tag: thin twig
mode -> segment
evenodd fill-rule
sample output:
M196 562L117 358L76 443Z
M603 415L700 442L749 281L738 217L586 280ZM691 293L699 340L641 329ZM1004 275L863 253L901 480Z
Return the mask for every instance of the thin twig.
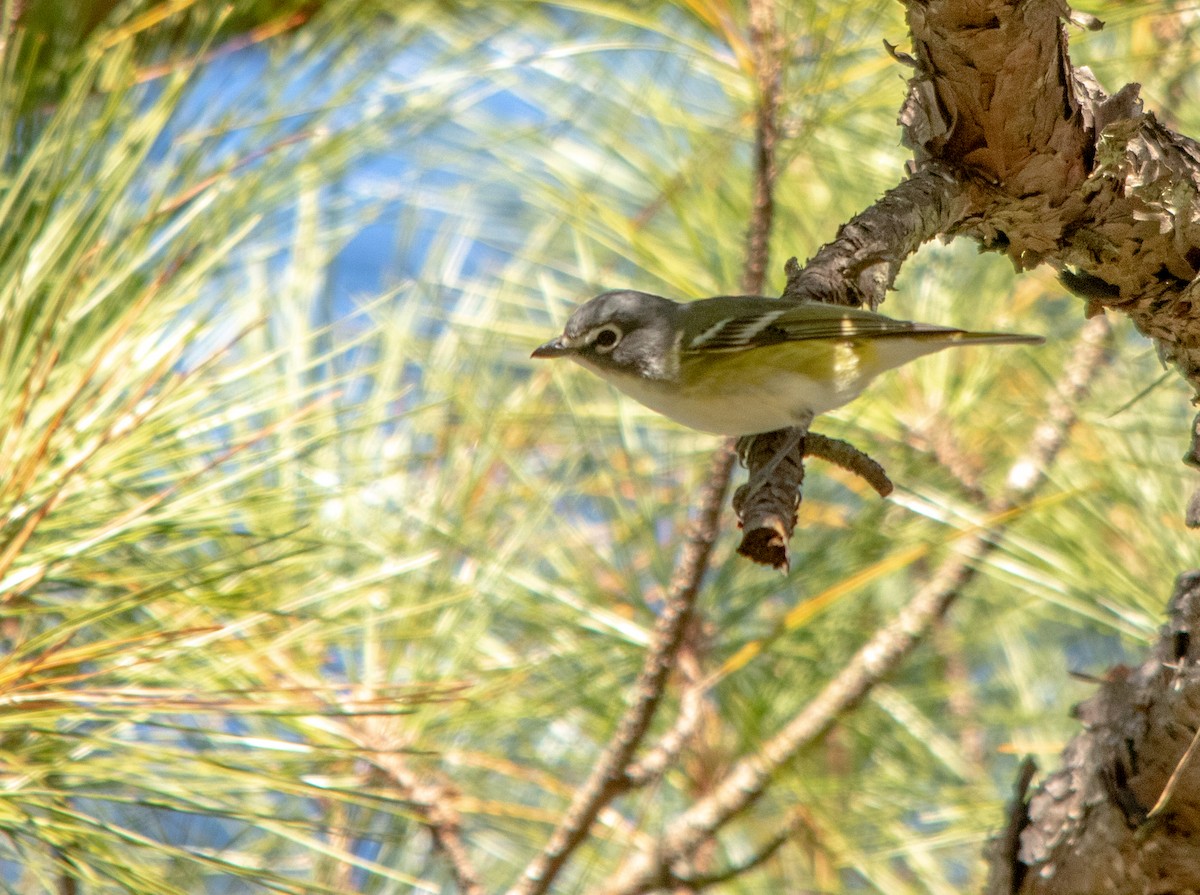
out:
M342 724L344 734L359 745L370 762L387 776L397 788L408 806L429 833L436 849L445 857L460 895L484 895L485 889L461 835L461 817L456 807L457 791L452 784L431 773L419 774L412 769L396 748L394 736L382 719L366 718L354 723L346 721Z
M775 150L778 134L778 106L782 81L782 61L776 32L774 0L750 0L750 33L758 83L759 100L756 112L755 179L753 190L753 214L747 236L747 261L742 283L742 292L749 294L760 294L764 288L768 260L769 234L774 215L774 191L776 175ZM754 533L750 540L744 534L739 553L752 557L757 553L777 558L779 553L774 548L775 528ZM768 460L750 468L751 480ZM787 477L787 471L776 471L772 477ZM799 480L789 493L798 494ZM782 564L771 562L777 569ZM802 464L798 476L803 477Z
M691 875L679 881L691 890L696 891L736 879L760 866L773 857L783 845L793 838L803 824L803 816L795 811L784 827L747 859L713 873Z
M806 456L818 457L857 475L873 488L882 497L888 497L895 488L881 465L864 452L844 440L831 438L811 431L806 435L805 450Z
M734 441L729 438L715 454L701 495L699 513L692 526L630 702L614 734L588 780L581 786L544 849L531 861L508 895L541 895L548 891L572 852L583 842L600 811L631 785L630 769L657 709L694 610L695 602L719 527L720 513L736 457ZM754 159L753 204L747 235L743 292L761 292L769 259L769 238L774 216L775 150L780 82L782 74L774 26L774 0L751 0L751 33L759 82Z
M53 853L56 860L63 868L57 877L56 885L57 895L78 895L78 879L75 862L68 857L68 853L59 847L53 847Z
M655 849L634 854L602 890L606 895L627 895L644 892L716 834L724 825L758 801L776 772L805 748L813 744L887 676L914 650L937 620L941 619L974 575L980 561L997 546L1005 525L999 522L961 541L926 584L916 592L892 623L877 631L823 690L758 751L735 764L713 791L670 823ZM1094 377L1104 361L1110 328L1102 316L1086 322L1075 350L1048 405L1044 421L1037 428L1028 451L1011 466L1006 490L995 506L996 511L1011 510L1026 503L1046 478L1047 470L1060 451L1076 418L1076 406L1086 395Z
M675 722L659 741L640 758L629 765L625 772L629 788L639 788L657 780L682 752L684 746L696 731L701 718L705 694L708 689L703 681L696 681L685 686L680 698L679 711Z
M983 774L987 753L984 730L979 720L980 714L972 686L971 669L964 652L963 645L945 620L939 620L932 635L932 648L939 654L943 662L942 675L945 682L947 711L957 727L959 748L975 774Z
M1013 795L1006 812L1007 816L1004 832L990 843L987 850L993 873L986 890L987 895L1011 895L1018 890L1024 874L1024 866L1019 860L1020 833L1028 823L1028 790L1037 769L1031 757L1026 756L1019 769L1018 776L1013 789Z
M978 458L965 452L956 439L954 430L940 417L927 422L917 429L908 429L903 439L913 448L929 455L956 480L966 497L980 505L986 504L987 497L980 483L980 472Z
M774 195L777 172L776 159L776 145L778 137L778 109L780 98L783 68L776 26L775 0L749 0L750 35L758 87L754 153L754 175L752 191L752 210L746 240L746 257L741 286L744 294L762 294L769 258L769 240L774 220Z
M735 456L731 442L716 452L700 500L700 513L692 525L682 555L629 704L613 736L588 780L580 789L542 852L532 860L517 883L510 890L510 895L541 895L547 891L569 856L586 837L600 810L630 786L627 771L660 703L686 625L692 617L693 609L719 526L719 517Z

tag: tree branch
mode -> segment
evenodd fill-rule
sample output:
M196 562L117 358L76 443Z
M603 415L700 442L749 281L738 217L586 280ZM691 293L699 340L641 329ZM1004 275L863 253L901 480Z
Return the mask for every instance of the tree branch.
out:
M934 163L961 183L971 207L953 233L978 239L984 248L1005 252L1019 271L1049 262L1073 291L1085 293L1090 316L1107 307L1125 311L1141 332L1153 338L1164 362L1176 366L1192 385L1200 388L1200 214L1195 210L1200 189L1200 144L1163 126L1141 106L1136 83L1108 96L1088 70L1072 68L1060 18L1069 12L1060 0L982 0L971 3L906 3L916 67L901 120L920 169Z
M777 175L776 150L778 135L778 115L783 67L780 40L776 30L775 0L749 0L749 25L757 85L757 93L751 216L746 237L745 262L741 285L742 293L752 295L762 294L769 260L769 240L774 221L774 188Z
M844 440L831 438L815 432L809 432L806 437L805 455L820 458L859 476L882 497L887 497L893 492L894 486L883 467L869 456Z
M787 299L809 299L844 305L878 307L893 282L904 260L923 243L950 229L967 209L967 201L956 183L935 170L928 170L906 180L839 229L836 239L821 248L802 270L794 258L787 262L788 283L782 296ZM804 472L803 461L805 446L803 441L767 476L760 474L790 437L787 430L757 436L747 453L750 486L739 497L738 514L744 530L739 552L755 561L778 568L788 567L788 545L794 530Z
M712 873L690 875L677 880L691 891L697 891L737 879L759 867L774 856L796 833L803 824L803 816L798 812L794 812L784 827L759 848L748 858L736 864Z
M1036 764L1027 756L1021 763L1013 789L1013 798L1009 805L1004 831L988 847L991 869L991 875L987 889L987 895L1009 895L1019 887L1027 869L1019 861L1020 833L1028 823L1026 794L1036 772Z
M629 765L625 772L629 788L639 788L657 780L678 757L686 744L695 732L700 722L706 689L702 681L697 680L686 684L680 698L679 711L674 725L661 737L657 743L640 758Z
M1200 638L1193 635L1200 629L1200 571L1180 574L1169 607L1170 619L1149 658L1135 670L1121 665L1111 671L1096 694L1075 709L1085 728L1063 749L1062 768L1045 779L1028 802L1028 822L1021 828L1017 872L1009 877L1006 866L1011 859L999 845L991 853L990 895L1020 893L1143 893L1149 891L1193 891L1200 887L1200 857L1193 834L1200 824L1200 767L1192 760L1200 721Z
M720 513L736 457L732 438L716 451L701 497L699 515L691 529L631 701L602 757L543 850L528 866L518 883L511 888L510 895L541 895L547 891L572 852L583 841L600 810L632 785L631 768L641 775L648 768L633 765L634 754L643 741L660 701L689 622L717 533ZM750 35L758 85L751 215L746 238L746 260L742 283L745 293L761 292L769 259L769 238L774 218L775 151L779 97L783 67L776 28L774 0L750 0Z
M885 498L893 491L893 485L882 466L866 454L843 440L830 438L815 432L806 432L787 456L778 457L793 441L792 429L739 438L738 452L751 472L748 482L736 490L732 505L745 530L737 552L757 562L785 571L789 565L789 541L798 517L804 471L803 456L819 457L858 475Z
M840 227L834 240L820 248L816 254L802 269L792 258L786 266L788 281L782 297L795 300L808 299L844 305L878 307L892 286L904 260L922 245L948 231L961 220L970 205L961 185L944 170L930 166L893 187L871 206Z
M455 804L457 792L453 785L430 774L419 774L412 769L397 750L393 734L379 718L364 718L358 723L342 722L343 734L363 748L363 754L395 784L402 798L429 832L436 849L445 856L460 895L484 895L485 889L461 835L461 818Z
M686 862L689 856L726 824L758 800L777 771L803 749L813 744L912 652L935 622L942 618L974 574L980 561L995 547L1013 510L1027 503L1045 479L1048 468L1059 452L1076 417L1074 408L1086 394L1094 376L1105 359L1105 346L1111 329L1102 316L1086 323L1077 347L1060 380L1045 419L1026 454L1012 465L1004 495L994 504L995 520L969 533L926 584L910 600L892 623L876 632L851 658L843 670L802 710L755 753L739 761L711 793L670 822L653 850L641 851L627 860L602 891L606 895L632 895L642 893L672 877L671 866Z
M662 699L664 690L686 627L690 619L719 526L719 517L735 456L730 445L716 451L700 501L700 514L692 525L684 549L629 704L613 736L588 779L580 789L542 852L530 863L519 881L510 890L510 895L540 895L547 892L570 855L586 837L601 809L631 786L627 771Z
M1059 0L982 0L969 4L938 2L906 3L914 53L901 59L916 68L901 116L906 144L914 148L914 175L849 223L803 270L791 263L785 297L877 306L906 256L935 235L970 236L987 249L1005 252L1019 271L1048 262L1074 292L1085 292L1089 317L1108 307L1126 311L1140 331L1153 338L1164 362L1174 365L1200 393L1200 215L1200 145L1165 128L1143 109L1134 84L1109 97L1087 71L1072 68L1060 19L1068 10ZM754 518L744 518L744 541L754 559L784 565L802 471L799 451L792 465L781 465L761 496L748 495ZM760 542L770 547L761 557L752 550ZM1200 525L1200 508L1188 517Z

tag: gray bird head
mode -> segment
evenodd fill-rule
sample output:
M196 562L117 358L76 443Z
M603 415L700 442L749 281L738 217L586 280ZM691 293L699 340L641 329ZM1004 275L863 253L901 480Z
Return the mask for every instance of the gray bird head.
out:
M620 290L601 294L578 308L569 319L561 336L535 349L531 356L537 358L568 357L584 365L600 370L624 373L651 379L670 379L678 372L678 353L676 343L678 305L673 301L643 292Z

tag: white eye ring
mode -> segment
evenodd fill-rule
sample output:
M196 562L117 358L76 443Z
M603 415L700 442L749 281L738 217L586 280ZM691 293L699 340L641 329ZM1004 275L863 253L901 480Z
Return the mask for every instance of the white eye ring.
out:
M612 325L608 325L598 329L591 337L590 342L599 353L606 353L610 352L618 345L622 338L622 332L616 327Z

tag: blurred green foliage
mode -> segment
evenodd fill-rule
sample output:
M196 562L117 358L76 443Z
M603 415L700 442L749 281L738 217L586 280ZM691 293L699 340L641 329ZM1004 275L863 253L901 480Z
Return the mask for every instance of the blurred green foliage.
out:
M301 6L124 3L57 19L35 4L53 38L7 63L0 81L0 370L0 882L12 892L447 892L450 878L396 769L452 782L471 854L490 890L508 885L542 842L606 740L640 661L713 440L652 416L577 369L537 366L526 357L583 297L620 284L685 298L729 291L738 280L748 210L752 88L741 7L719 2L571 2L485 5L324 3L296 28L256 31ZM1067 709L1090 689L1066 675L1138 656L1157 628L1172 579L1196 554L1181 514L1193 477L1179 464L1190 414L1185 387L1172 379L1126 407L1161 372L1150 348L1116 320L1116 344L1042 501L1022 515L944 627L900 674L783 775L769 796L719 843L717 858L737 860L801 809L804 831L764 867L723 891L957 892L980 887L982 839L997 827L1017 757L1031 751L1047 766L1075 727ZM897 372L817 427L871 451L900 486L887 502L841 471L811 463L790 577L749 566L734 556L735 531L722 537L703 597L706 672L773 631L791 609L844 587L711 691L700 737L658 785L619 803L568 869L561 892L600 884L623 855L784 722L906 598L959 534L986 517L978 493L995 493L1038 422L1081 323L1081 307L1042 270L1016 279L1004 260L955 245L927 248L906 266L886 313L948 324L1046 333L1047 348L943 353ZM777 292L786 256L805 257L904 172L895 121L906 74L880 47L905 36L901 5L793 1L780 14L794 57L786 73L772 278ZM1134 78L1183 125L1194 121L1194 17L1169 3L1094 7L1110 26L1099 34L1072 32L1074 59L1093 62L1111 90ZM392 280L382 294L339 296L329 280L338 252L379 213L395 224ZM226 89L219 66L247 38L262 50L262 70ZM34 48L37 17L21 21L7 40ZM403 155L399 170L370 167L387 150ZM1147 34L1165 43L1169 66L1147 51Z

